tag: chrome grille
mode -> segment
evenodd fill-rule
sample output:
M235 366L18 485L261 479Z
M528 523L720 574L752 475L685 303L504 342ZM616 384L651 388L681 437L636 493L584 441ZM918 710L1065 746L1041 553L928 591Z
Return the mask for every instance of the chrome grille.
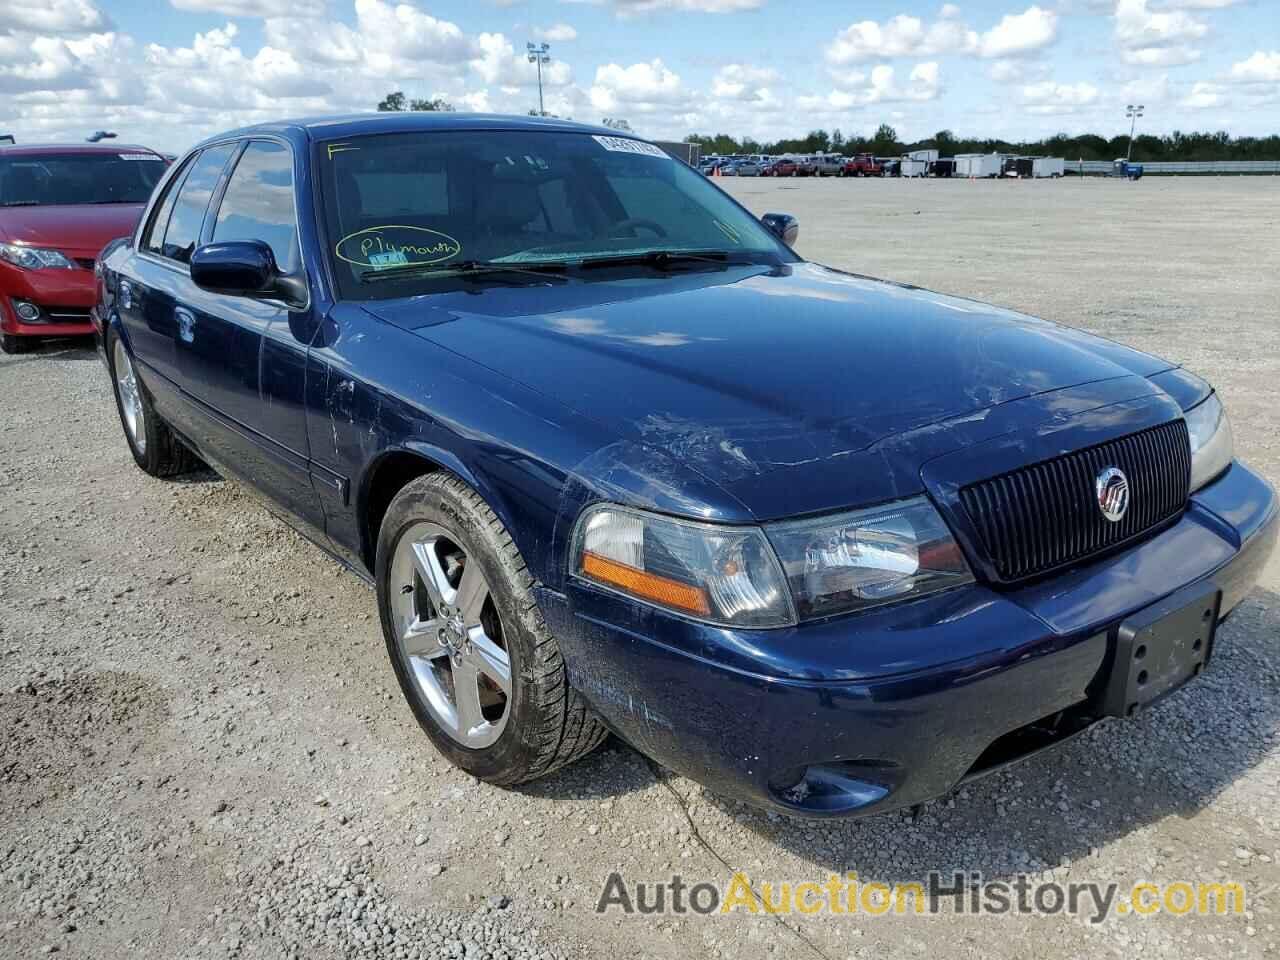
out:
M962 488L960 500L998 577L1003 582L1016 582L1100 554L1139 537L1180 514L1189 496L1190 452L1186 423L1182 419L1038 463ZM1099 473L1107 467L1117 467L1127 475L1130 495L1128 510L1118 523L1106 519L1099 508L1095 484Z

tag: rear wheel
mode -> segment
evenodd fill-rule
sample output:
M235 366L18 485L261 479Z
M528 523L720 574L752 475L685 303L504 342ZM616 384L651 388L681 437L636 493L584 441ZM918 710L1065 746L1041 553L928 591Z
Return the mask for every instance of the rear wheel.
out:
M155 410L150 398L138 377L131 357L121 338L113 332L108 337L108 349L114 394L120 419L130 451L139 468L153 477L166 477L188 472L202 466L202 461L182 443Z
M592 751L607 733L580 695L570 687L558 645L548 631L532 595L533 581L506 529L480 496L455 476L435 472L408 483L393 500L382 523L377 550L376 579L381 620L388 652L402 690L417 720L434 744L451 762L476 777L502 786L538 778Z
M14 335L5 334L0 336L0 351L9 354L19 354L28 352L33 348L36 338Z

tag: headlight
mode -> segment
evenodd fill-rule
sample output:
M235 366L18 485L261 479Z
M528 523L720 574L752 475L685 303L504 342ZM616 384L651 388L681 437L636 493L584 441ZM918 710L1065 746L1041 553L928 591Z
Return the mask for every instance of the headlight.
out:
M1184 414L1189 433L1192 460L1190 490L1194 492L1213 480L1231 464L1234 455L1232 433L1225 410L1215 392L1195 407Z
M675 519L604 503L587 509L578 523L574 540L572 570L579 576L626 595L693 618L727 626L754 628L781 626L796 622L779 565L761 529L753 527L729 527Z
M767 534L781 560L800 620L824 617L936 591L971 582L974 578L947 526L927 499L920 497L838 515L768 525Z
M31 270L51 268L58 269L76 269L76 264L58 251L16 244L0 243L0 258L16 266Z

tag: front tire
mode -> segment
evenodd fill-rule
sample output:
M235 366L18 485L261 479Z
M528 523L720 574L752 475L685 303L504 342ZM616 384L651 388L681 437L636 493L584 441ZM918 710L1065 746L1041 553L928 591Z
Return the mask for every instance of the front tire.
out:
M16 335L4 334L0 336L0 351L13 355L29 352L34 346L35 338Z
M112 330L107 339L107 352L110 362L113 391L120 420L129 448L138 467L153 477L167 477L189 472L201 466L203 462L182 443L156 411L144 386L138 378L129 352L120 336Z
M481 780L506 786L541 777L593 751L608 733L582 697L569 685L564 662L532 596L533 580L508 532L483 499L460 479L448 473L432 473L413 480L398 493L387 510L379 534L375 572L380 617L388 652L400 687L419 724L442 754L457 766Z

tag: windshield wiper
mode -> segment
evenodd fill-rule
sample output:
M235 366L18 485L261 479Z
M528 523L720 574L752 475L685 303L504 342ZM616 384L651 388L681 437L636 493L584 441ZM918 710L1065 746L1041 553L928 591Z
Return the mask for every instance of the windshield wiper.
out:
M410 278L415 276L430 277L456 276L465 279L501 273L529 275L548 280L567 281L565 264L553 262L531 262L515 264L492 261L468 260L443 267L411 264L367 272L361 275L360 283L373 283L385 280Z
M590 269L632 265L652 266L658 269L666 269L677 264L691 262L704 262L722 264L733 262L751 262L733 258L739 251L708 249L704 250L654 250L631 254L607 255L587 257L574 262L581 268Z
M40 201L34 200L13 200L11 201L0 201L0 206L7 207L41 205Z

